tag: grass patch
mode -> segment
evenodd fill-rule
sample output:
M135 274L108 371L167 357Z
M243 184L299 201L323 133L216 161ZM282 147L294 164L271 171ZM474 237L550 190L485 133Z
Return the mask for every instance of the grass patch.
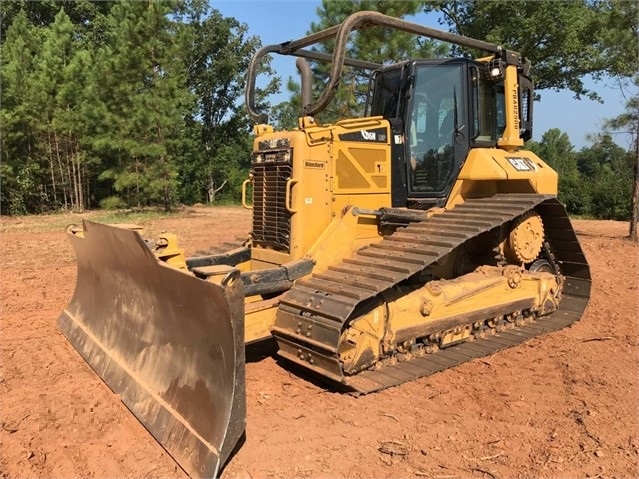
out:
M195 214L220 207L234 207L239 209L243 208L235 202L217 202L211 205L200 204L196 206L180 206L168 213L162 209L150 207L142 208L111 210L89 210L81 213L65 211L51 212L37 215L5 216L0 217L0 233L19 232L24 234L33 233L42 233L58 231L63 232L69 224L81 224L83 219L101 223L137 223L142 226L154 220L170 218L185 218Z
M3 216L0 221L0 233L17 232L26 234L31 233L43 233L57 231L64 232L66 227L70 224L81 224L83 219L103 223L142 223L161 218L179 218L187 215L182 209L169 212L160 209L147 208L143 209L133 209L109 211L99 210L94 210L78 213L62 211L38 215L14 216Z
M184 216L183 212L179 210L168 212L163 211L165 210L145 209L137 209L129 210L97 211L91 213L93 213L90 220L102 223L120 223L124 222L128 223L149 221L157 219L168 218L178 218Z

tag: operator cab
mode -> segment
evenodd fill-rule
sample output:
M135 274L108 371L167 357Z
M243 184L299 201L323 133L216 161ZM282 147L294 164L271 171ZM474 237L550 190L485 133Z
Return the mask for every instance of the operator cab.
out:
M372 73L366 116L382 116L390 121L393 126L393 137L402 139L393 143L393 207L424 208L444 204L470 148L477 147L495 147L506 126L504 88L503 81L491 79L488 73L488 64L464 59L449 60L414 60L387 66Z

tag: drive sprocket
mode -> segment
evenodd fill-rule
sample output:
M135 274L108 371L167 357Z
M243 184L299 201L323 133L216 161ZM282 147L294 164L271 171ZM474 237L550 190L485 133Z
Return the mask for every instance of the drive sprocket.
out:
M509 262L520 264L527 264L533 262L538 256L542 248L544 239L544 227L540 216L533 209L523 215L515 221L507 239L504 253Z

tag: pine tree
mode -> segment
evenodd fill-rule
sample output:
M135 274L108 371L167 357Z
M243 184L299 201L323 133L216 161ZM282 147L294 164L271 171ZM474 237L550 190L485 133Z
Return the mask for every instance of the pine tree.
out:
M115 191L123 196L127 203L136 206L160 204L169 210L176 201L178 186L175 143L184 128L184 120L190 101L178 46L174 39L175 32L168 15L171 11L171 3L158 1L140 2L120 2L112 10L110 20L110 33L108 43L98 51L96 61L99 66L94 72L96 84L101 78L98 94L101 104L100 109L103 115L102 127L95 132L93 146L111 160L99 178L111 181Z
M0 8L2 26L8 25L0 39L2 95L0 115L3 133L0 139L1 213L37 212L57 208L83 209L101 204L112 206L161 205L168 209L179 201L204 201L209 193L227 184L220 192L236 197L250 163L250 123L241 104L248 61L261 42L247 35L247 27L212 10L205 0L157 0L112 2L107 5L87 0L55 2L50 0L39 2L2 2ZM266 90L258 92L258 101L263 104L265 94L273 89L279 78L275 77Z
M37 160L38 152L37 131L38 119L37 110L32 102L33 84L34 58L41 45L40 35L37 30L30 25L24 12L19 12L12 25L7 29L5 42L1 46L2 63L0 71L2 90L2 100L0 104L0 120L2 124L0 169L2 186L0 202L3 214L19 214L38 210L40 199L37 186L40 181L41 169Z
M77 109L83 102L82 87L82 73L75 58L82 48L74 26L67 14L61 9L50 26L42 29L43 37L43 44L36 59L37 63L34 73L35 88L33 94L33 100L41 118L39 125L39 143L44 146L44 155L47 159L42 163L48 163L51 180L51 184L45 184L46 189L53 197L51 206L62 206L80 211L87 207L88 188L87 171L83 160L85 155L80 145L78 129L83 120L77 116Z

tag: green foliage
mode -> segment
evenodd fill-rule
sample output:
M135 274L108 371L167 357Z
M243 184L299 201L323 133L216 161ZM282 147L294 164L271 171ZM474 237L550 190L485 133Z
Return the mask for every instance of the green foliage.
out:
M244 87L244 72L260 40L247 35L247 27L210 9L204 0L172 0L100 2L82 0L75 2L46 0L39 2L14 1L1 3L3 35L0 40L2 99L0 107L3 134L0 139L1 211L6 214L63 209L82 210L100 205L138 207L157 205L167 210L182 202L206 202L210 190L225 186L216 194L239 198L240 175L246 175L250 156L250 124L240 102ZM268 87L272 90L278 84L277 76ZM260 102L268 92L260 91Z
M3 193L2 198L3 205L6 209L7 213L18 215L25 214L29 212L39 212L42 198L37 186L38 170L38 166L35 162L29 161L20 168L16 173L10 165L4 164L0 165L0 175ZM11 193L5 196L7 191Z
M181 203L238 201L241 184L250 168L251 126L241 102L246 79L245 74L251 56L261 43L247 34L247 27L211 8L206 0L170 0L101 2L88 0L38 1L19 0L0 2L0 82L2 86L0 108L0 209L3 215L60 210L158 206L167 210ZM638 3L619 0L524 1L458 2L361 0L350 2L324 0L318 10L318 21L309 27L312 32L337 24L356 11L373 10L404 19L423 10L439 10L456 31L522 51L532 59L538 88L567 88L579 95L597 96L583 87L583 75L629 77L636 72ZM633 161L637 159L615 144L609 136L598 137L592 147L576 152L564 132L551 129L533 149L560 172L560 196L572 213L619 219L628 217ZM351 34L347 55L383 64L412 58L450 55L448 46L377 28ZM369 73L349 68L333 103L321 118L322 122L361 115ZM286 85L292 99L271 109L277 128L295 128L301 109L298 84L290 78ZM630 129L637 139L639 102L633 94L625 114L609 121L608 130ZM273 75L270 83L257 93L257 105L268 108L267 95L279 89L280 79ZM314 64L316 96L327 80L327 66ZM273 74L267 63L261 71ZM332 52L331 41L322 50Z
M639 73L635 73L628 81L621 87L628 91L624 91L624 98L626 98L625 111L616 117L607 120L604 125L605 132L619 132L629 134L636 149L638 148L639 132Z
M618 145L614 143L610 135L602 134L592 146L579 152L577 160L579 167L586 184L590 199L588 212L595 217L608 219L627 220L630 216L630 202L632 187L632 159L633 155Z
M214 196L228 195L238 199L241 182L247 177L251 149L250 144L251 124L244 109L242 99L246 81L245 74L252 54L261 45L256 38L247 36L247 27L232 18L225 18L214 9L207 16L205 7L200 4L200 9L193 11L188 24L181 23L178 31L180 40L182 61L188 73L186 81L188 90L193 92L192 107L186 118L185 135L180 141L181 156L178 160L178 170L182 179L181 199L185 202L211 202L215 200ZM273 92L279 80L276 76L264 91L257 91L258 100ZM212 193L226 181L225 186L216 194ZM237 177L239 173L244 177L238 184ZM266 64L264 72L271 73Z
M122 209L127 207L126 202L121 198L117 196L110 196L100 200L100 208L106 210L117 210Z
M532 151L559 173L559 199L565 204L570 214L613 220L627 220L630 216L630 204L633 179L632 170L634 155L615 143L610 135L604 134L597 136L593 145L576 152L567 135L558 129L551 129L544 133L540 142L529 141L525 147Z
M274 127L281 130L289 130L298 126L298 120L302 113L301 88L300 84L296 82L293 78L289 77L287 83L286 88L290 95L290 100L279 103L272 108L270 114L270 120Z
M625 179L620 178L619 172L608 168L603 168L595 177L590 185L590 213L593 217L614 220L628 220L630 213L629 202L631 190L630 187L631 183Z
M63 9L67 14L73 24L84 33L90 34L97 39L102 31L102 21L115 3L114 1L68 0L40 0L36 1L26 0L7 0L0 3L0 33L2 42L6 38L5 33L14 22L17 16L22 15L27 19L28 23L36 27L46 27L52 24L57 14Z
M98 76L102 79L98 95L102 112L100 133L93 138L94 147L106 156L125 157L130 161L109 162L100 179L111 180L113 189L124 196L131 205L161 204L167 211L176 203L177 168L173 159L172 143L177 140L184 128L183 118L187 113L190 93L186 88L186 76L179 55L179 46L174 40L173 26L168 17L171 3L154 2L149 4L134 1L118 3L112 10L110 18L110 33L105 44L96 51Z
M576 154L567 134L557 129L551 129L544 133L540 143L530 142L526 145L528 149L533 151L553 168L559 174L559 198L566 206L569 213L578 213L585 214L588 210L587 200L581 194L582 186L580 181Z
M545 0L530 0L513 2L509 0L474 1L428 0L423 2L425 11L437 11L443 14L446 23L457 33L471 37L503 45L507 48L521 52L533 63L532 73L537 89L568 89L574 92L577 98L584 95L594 99L599 98L595 91L588 90L583 83L584 76L589 75L598 80L607 75L625 77L631 76L636 70L638 53L637 34L639 19L639 7L637 2L622 0L569 0L565 1Z
M639 74L635 74L628 83L633 90L632 93L626 96L625 112L614 118L610 119L605 123L604 127L607 132L622 133L630 135L632 145L628 160L632 165L632 190L630 206L630 219L629 236L634 242L639 241L639 230L638 226L639 222Z

